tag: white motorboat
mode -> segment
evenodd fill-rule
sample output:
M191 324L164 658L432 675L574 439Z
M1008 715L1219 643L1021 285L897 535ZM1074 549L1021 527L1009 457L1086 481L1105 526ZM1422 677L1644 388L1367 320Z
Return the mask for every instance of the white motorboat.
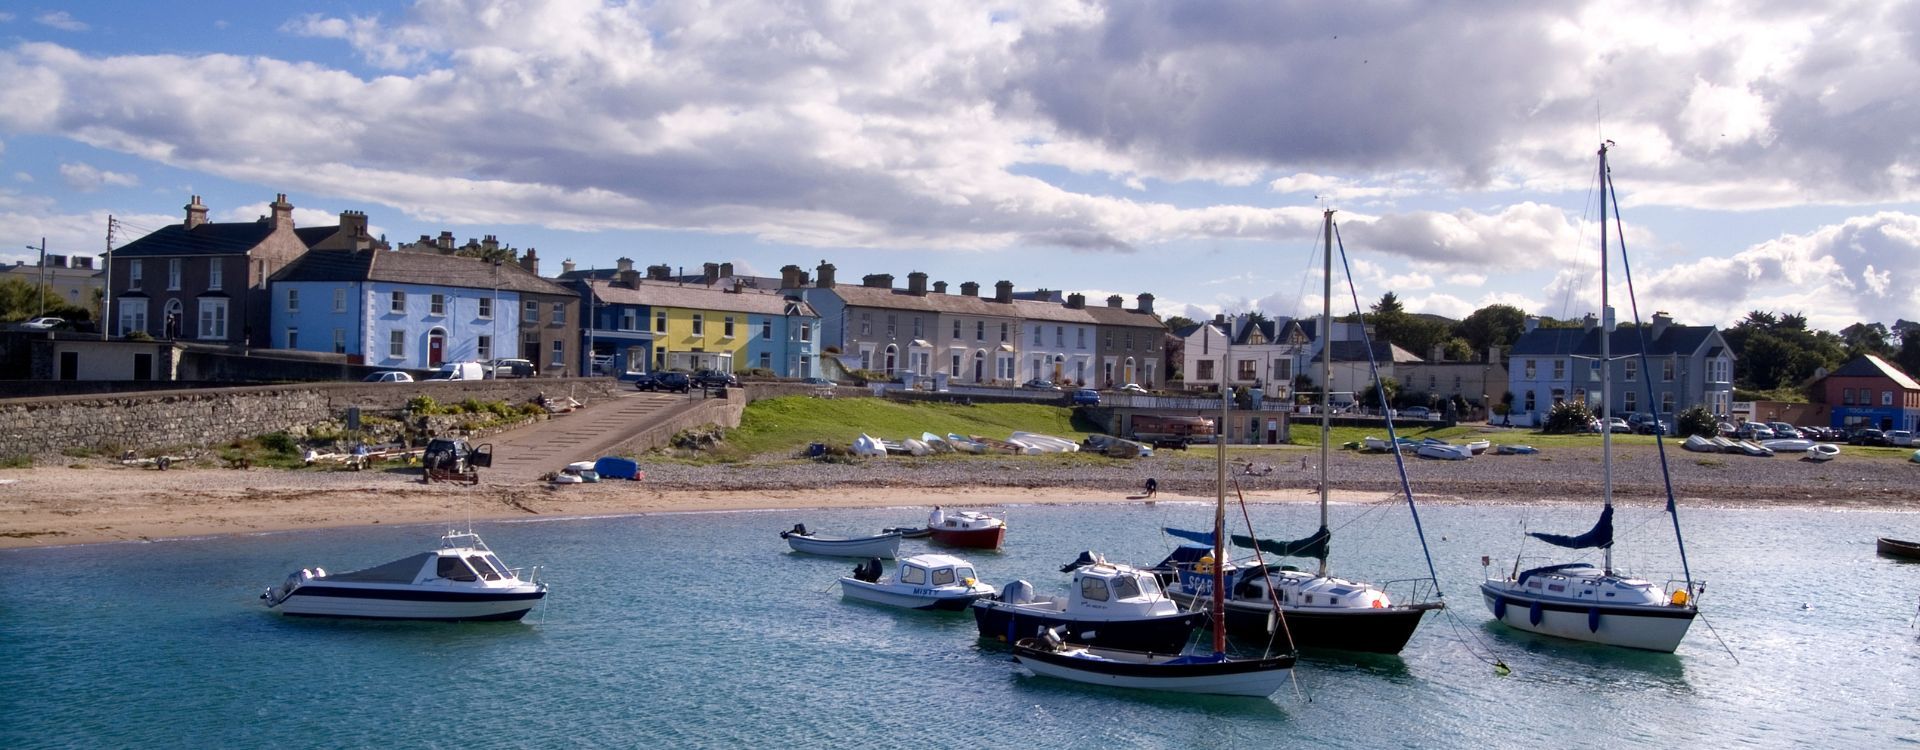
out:
M1815 445L1816 441L1800 438L1779 438L1759 441L1760 445L1776 453L1802 453Z
M1430 442L1421 444L1416 451L1417 455L1424 458L1447 460L1466 460L1471 458L1473 454L1467 446L1450 444L1442 442Z
M1666 513L1671 517L1683 578L1661 586L1628 575L1613 566L1615 541L1613 525L1612 431L1602 432L1602 512L1592 529L1574 536L1529 531L1528 536L1564 550L1597 549L1602 552L1603 566L1582 562L1548 565L1521 571L1517 557L1512 574L1500 579L1488 574L1481 587L1485 603L1497 621L1519 630L1577 640L1670 653L1675 650L1698 615L1698 598L1705 584L1692 578L1670 481L1667 485ZM1613 191L1606 158L1609 143L1599 149L1600 236L1601 240L1600 299L1602 333L1599 337L1599 362L1612 362L1612 310L1608 303L1607 202ZM1600 367L1600 396L1603 402L1610 402L1613 367ZM1669 470L1662 451L1659 465L1664 476Z
M1840 449L1837 445L1829 443L1818 443L1809 447L1805 451L1805 457L1809 460L1821 462L1832 460L1840 454Z
M973 564L961 558L942 554L926 554L902 558L892 575L881 578L881 565L877 558L856 567L852 576L839 579L844 598L918 610L962 611L976 600L996 595L996 587L978 581Z
M797 552L826 556L895 559L903 535L897 531L859 537L833 537L821 536L808 530L804 524L796 524L792 529L781 532L780 536L788 541L790 548Z
M1065 626L1067 637L1075 643L1166 654L1180 653L1196 625L1205 620L1205 613L1183 611L1175 601L1166 596L1154 574L1125 565L1110 563L1090 552L1066 567L1073 572L1073 582L1067 596L1036 596L1026 580L1006 584L998 596L973 602L972 607L980 637L1011 642L1039 635L1046 627Z
M453 621L519 620L545 596L547 585L536 582L539 567L532 569L526 579L519 578L519 569L507 568L474 532L449 531L441 540L441 548L359 571L331 574L320 568L304 569L289 575L285 582L260 594L266 605L287 615L350 618Z

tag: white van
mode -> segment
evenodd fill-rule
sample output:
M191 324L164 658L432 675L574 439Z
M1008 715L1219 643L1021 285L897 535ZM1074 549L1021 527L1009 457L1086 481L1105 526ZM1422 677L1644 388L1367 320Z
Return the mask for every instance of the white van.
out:
M458 380L480 380L485 378L486 374L485 367L479 362L460 362L458 363L446 363L442 365L433 373L425 379L429 381Z

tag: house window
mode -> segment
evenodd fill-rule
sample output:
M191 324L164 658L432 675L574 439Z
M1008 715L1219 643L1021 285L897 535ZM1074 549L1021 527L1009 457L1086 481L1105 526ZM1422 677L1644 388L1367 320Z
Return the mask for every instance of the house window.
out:
M1663 414L1669 414L1673 413L1675 404L1675 394L1671 391L1666 391L1661 394L1661 403L1660 412Z
M758 367L763 370L771 370L770 353L764 351L759 353L758 358Z
M1893 391L1882 391L1881 406L1893 406Z
M952 337L955 339L960 339L962 335L962 321L955 319L953 322L953 329Z
M182 259L175 258L168 261L168 275L167 290L177 290L181 289L182 263Z
M655 317L655 332L664 333L668 330L668 317L666 311L657 311Z
M138 259L130 261L129 269L128 290L138 290L142 288L143 276L143 261Z
M1032 343L1034 347L1039 347L1043 345L1043 327L1039 325L1037 325L1032 329L1033 339Z
M285 348L290 349L298 349L298 329L293 327L288 327L285 333Z
M1598 381L1601 377L1601 362L1597 359L1590 362L1589 373L1589 380Z
M120 327L122 335L132 331L145 331L147 326L147 301L143 299L123 299L118 301L121 306L120 317Z
M1854 392L1852 388L1843 388L1842 393L1842 405L1853 405L1854 401Z
M733 316L725 316L723 319L723 338L733 338L735 335L735 320Z
M224 263L222 259L216 258L208 260L208 290L219 290L223 289Z
M760 339L764 341L770 341L772 338L772 326L771 319L763 319L761 325Z
M1675 378L1676 362L1672 359L1668 359L1662 361L1663 369L1663 382L1672 382Z
M1524 378L1528 379L1532 379L1536 377L1536 361L1532 359L1523 360L1523 366Z
M624 309L620 311L620 317L619 330L628 331L636 330L637 320L637 311L630 309Z
M1203 381L1209 381L1214 379L1214 366L1215 362L1211 360L1202 360L1197 363L1197 379Z
M976 321L976 340L981 341L985 341L984 325L984 321Z
M1134 331L1127 331L1124 336L1124 346L1127 351L1134 351Z
M924 335L923 330L924 320L916 316L913 320L913 338L918 339L923 338Z
M492 335L481 335L477 337L477 358L484 360L493 359Z
M666 366L667 354L667 349L664 347L655 347L655 368L663 368Z
M863 312L861 315L860 326L860 336L865 337L871 335L871 326L870 313Z
M566 310L565 303L557 302L552 304L551 319L551 325L564 325L566 322Z
M493 300L488 297L482 297L478 299L478 319L489 320L493 318Z
M297 288L288 288L286 291L286 311L290 313L295 313L299 312L299 300Z
M1273 362L1274 380L1284 383L1292 381L1293 377L1291 371L1291 360L1286 358L1276 358Z
M529 300L523 302L522 322L525 324L538 324L539 320L539 306L537 301Z
M333 290L333 312L338 313L344 313L346 310L347 290L344 288L337 288Z
M1625 376L1626 382L1636 382L1638 373L1638 361L1633 359L1629 359L1624 362Z
M1005 343L1009 341L1009 324L1004 322L1000 324L1000 332L999 341Z
M1553 363L1553 379L1560 380L1566 377L1566 360L1555 360Z
M406 311L406 294L401 291L393 291L390 296L390 312L403 315Z
M957 377L961 372L962 359L960 353L953 353L951 358L949 374Z
M1237 369L1235 379L1242 381L1253 381L1257 376L1257 362L1254 360L1240 360L1236 363Z
M227 321L228 303L226 299L201 299L199 303L200 317L199 338L206 339L226 339L228 331Z
M1730 361L1725 359L1715 359L1708 362L1708 367L1709 379L1715 383L1723 383L1730 382L1729 371L1730 373Z
M1086 341L1086 328L1076 328L1076 349L1084 350L1087 346Z
M1104 340L1104 346L1108 349L1114 349L1114 332L1110 330L1105 333ZM1203 353L1209 352L1209 337L1202 336Z
M811 326L807 323L802 323L799 328L799 340L803 342L810 342Z
M444 316L446 313L446 295L437 293L430 295L430 309L429 314L432 316Z
M394 330L390 332L389 345L389 356L392 358L404 358L406 355L406 346L405 331L401 330Z
M342 354L346 353L346 331L342 328L335 328L333 331L333 351L337 354Z
M1536 407L1535 391L1529 390L1525 392L1524 405L1524 411L1529 412L1535 411Z
M691 319L691 327L692 335L697 336L704 336L704 314L694 313Z
M896 337L897 323L897 316L893 314L888 314L886 320L886 337L890 339Z
M1638 411L1637 402L1637 391L1631 389L1624 391L1623 398L1624 407L1626 412L1631 413Z
M1065 348L1064 326L1056 326L1056 348Z
M565 363L565 344L564 340L553 340L551 347L551 351L550 366L557 368L563 367Z

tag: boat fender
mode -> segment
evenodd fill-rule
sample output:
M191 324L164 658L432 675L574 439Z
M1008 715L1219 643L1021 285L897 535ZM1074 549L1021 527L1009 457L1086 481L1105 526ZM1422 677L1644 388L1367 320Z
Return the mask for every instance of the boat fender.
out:
M1533 602L1530 607L1529 612L1529 623L1537 627L1540 623L1543 615L1542 605L1538 602Z
M1689 599L1687 592L1683 589L1676 589L1673 593L1671 599L1671 605L1678 607L1682 607L1687 606Z
M1496 618L1504 620L1507 608L1504 597L1495 596L1493 602L1493 608Z
M1596 607L1590 607L1588 613L1587 622L1590 632L1597 633L1598 628L1600 621L1600 610Z
M1387 608L1385 603L1382 599L1376 598L1372 600L1372 608Z
M1214 563L1214 559L1211 555L1207 555L1200 558L1194 565L1194 571L1196 574L1209 575L1213 574Z

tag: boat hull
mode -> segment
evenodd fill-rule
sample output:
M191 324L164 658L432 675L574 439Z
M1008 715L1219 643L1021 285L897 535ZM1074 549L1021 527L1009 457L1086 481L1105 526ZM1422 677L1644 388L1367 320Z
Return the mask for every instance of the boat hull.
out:
M1037 675L1106 686L1198 694L1226 695L1265 698L1280 690L1289 680L1295 657L1289 656L1183 663L1180 659L1114 649L1086 649L1072 648L1054 651L1036 647L1032 639L1023 639L1014 645L1015 659Z
M1036 635L1045 628L1060 627L1064 630L1063 639L1078 644L1164 654L1178 653L1184 648L1194 628L1206 621L1203 613L1189 612L1149 618L1106 620L1081 619L998 601L984 599L971 605L980 637L1011 643L1019 639Z
M935 543L951 547L994 550L999 549L1003 544L1006 531L1004 524L993 528L979 529L962 529L930 528L931 540Z
M1674 652L1697 615L1697 608L1662 605L1640 606L1602 606L1530 596L1489 583L1482 585L1483 601L1499 621L1518 630L1568 639L1668 653Z
M966 610L974 601L990 596L994 593L991 589L984 592L946 595L920 595L896 592L877 585L842 577L840 581L843 598L908 609L931 611L949 611L956 612Z
M830 539L790 534L785 536L794 552L824 556L896 559L902 536L898 534L885 534L873 537L846 539Z
M1876 544L1877 552L1882 555L1907 559L1920 560L1920 543L1887 538L1878 538Z
M522 619L545 594L544 588L528 587L490 591L427 590L415 588L392 588L352 587L309 583L294 590L275 607L287 616L396 620L460 621L514 621Z
M1425 605L1349 609L1282 607L1285 629L1294 647L1301 649L1322 649L1384 654L1397 654L1402 651L1422 621L1425 612L1440 605ZM1269 632L1271 604L1242 600L1228 600L1225 610L1225 622L1228 634L1244 643L1265 643L1271 634L1275 643L1284 644L1288 640L1278 632ZM1196 604L1189 595L1169 593L1170 597L1190 608Z

